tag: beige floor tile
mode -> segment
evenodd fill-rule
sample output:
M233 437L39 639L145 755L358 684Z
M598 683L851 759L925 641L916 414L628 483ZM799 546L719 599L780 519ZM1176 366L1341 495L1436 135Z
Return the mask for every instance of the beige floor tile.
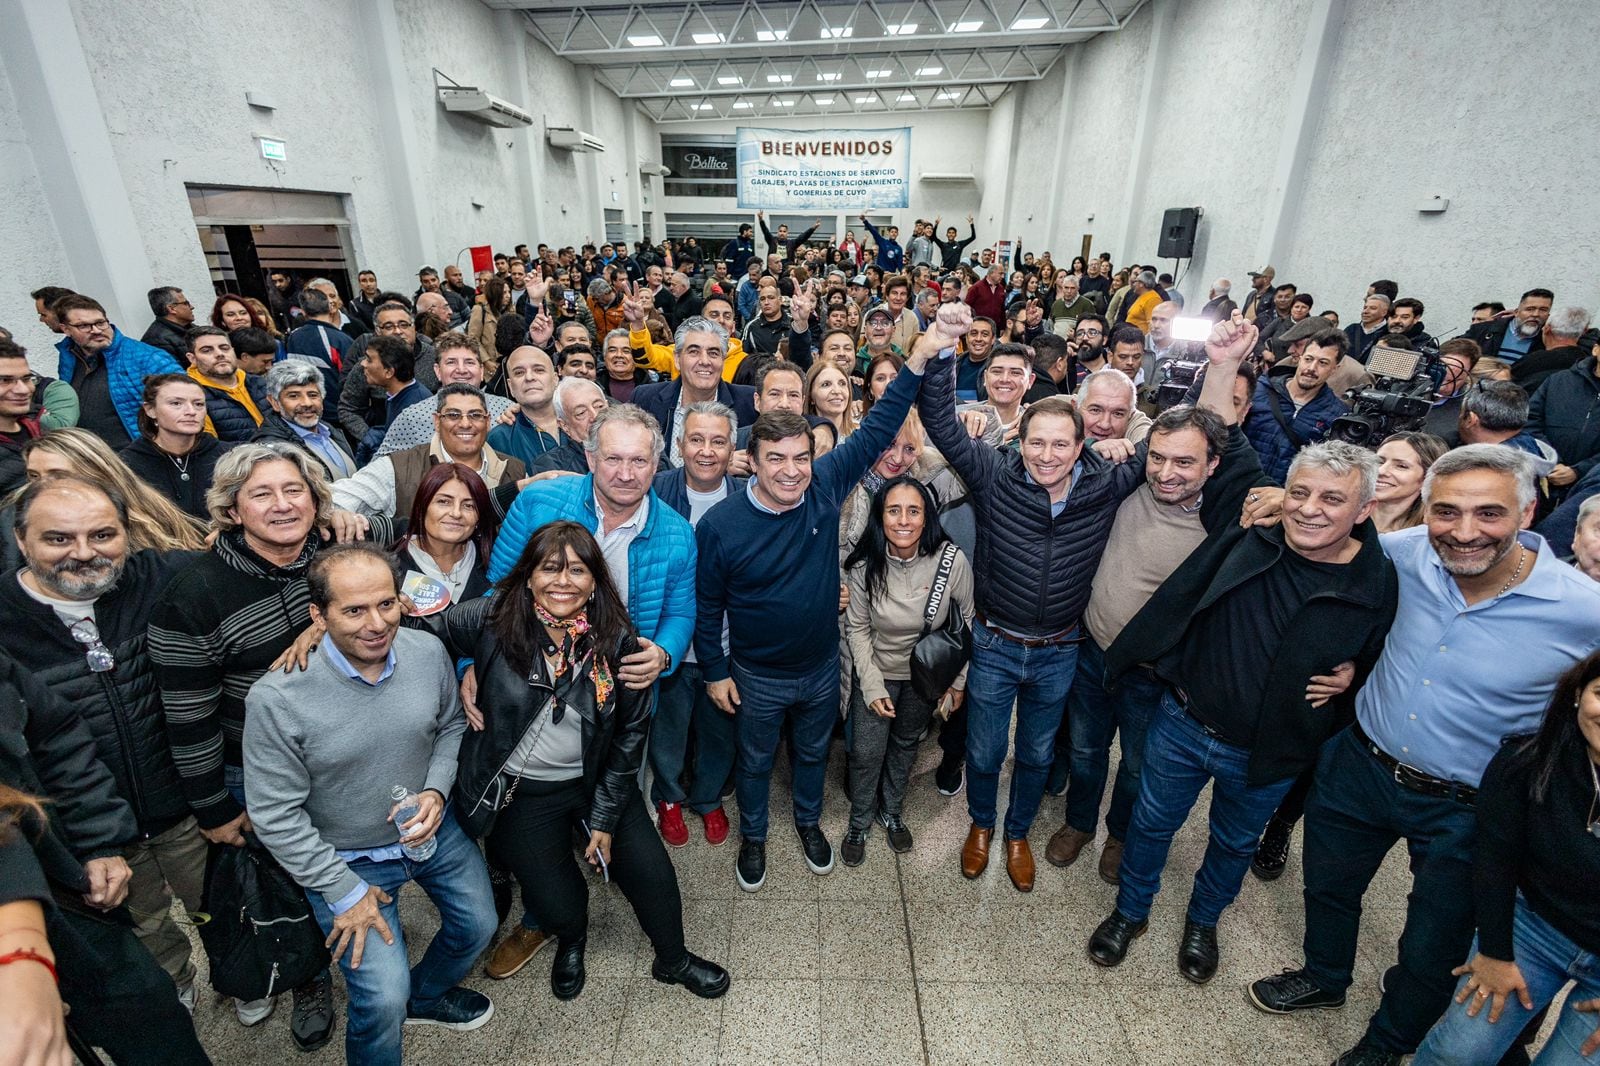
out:
M729 1066L794 1066L819 1063L821 1056L820 982L816 980L742 980L736 977L724 1001L718 1061Z
M908 980L879 981L823 980L821 986L821 1061L827 1066L852 1066L869 1063L879 1066L918 1066L925 1061L915 985Z
M616 1063L649 1063L658 1066L700 1066L715 1060L720 1038L724 998L704 1001L678 986L662 984L645 975L636 980L629 988L616 1047Z
M821 974L823 979L866 979L888 981L908 981L913 977L903 904L898 898L887 901L825 901L820 904Z
M732 901L730 972L738 977L760 980L787 979L817 980L820 976L819 906L817 902L754 897Z

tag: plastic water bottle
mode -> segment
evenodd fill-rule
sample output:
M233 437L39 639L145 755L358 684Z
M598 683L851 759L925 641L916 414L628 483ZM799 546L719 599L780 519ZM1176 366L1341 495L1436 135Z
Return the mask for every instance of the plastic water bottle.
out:
M394 823L398 829L418 813L420 803L418 795L403 785L396 784L391 791L391 800L398 805L394 815ZM401 843L403 852L407 858L415 862L427 861L435 852L437 844L436 836L416 846L407 845L402 834Z

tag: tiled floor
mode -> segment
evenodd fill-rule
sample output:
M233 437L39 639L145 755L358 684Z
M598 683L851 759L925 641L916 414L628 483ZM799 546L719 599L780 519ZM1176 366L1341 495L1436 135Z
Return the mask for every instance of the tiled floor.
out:
M1147 932L1116 971L1100 970L1084 955L1086 938L1114 901L1114 889L1099 881L1090 849L1070 870L1056 870L1043 862L1045 843L1061 822L1062 802L1048 797L1031 839L1040 872L1032 895L1011 888L1001 857L974 883L960 877L956 855L969 823L963 797L939 797L931 779L938 752L930 742L922 754L904 818L917 837L913 852L895 857L875 831L865 865L816 878L806 870L789 823L786 773L774 785L768 884L757 894L742 893L734 880L737 834L719 849L706 845L691 814L691 844L672 853L682 890L690 949L729 967L733 986L722 1000L705 1002L649 978L650 951L626 903L613 887L593 887L587 987L577 1000L560 1004L547 989L552 950L507 982L474 975L468 983L493 997L497 1013L487 1027L467 1034L407 1029L406 1060L416 1063L617 1064L783 1066L793 1063L950 1064L1008 1063L1325 1064L1356 1041L1377 1001L1379 971L1391 961L1408 889L1403 852L1397 849L1367 895L1356 981L1346 1010L1309 1017L1271 1018L1250 1007L1245 983L1298 962L1303 922L1297 837L1288 874L1271 886L1250 878L1220 927L1223 967L1210 986L1196 988L1176 974L1174 954L1191 877L1205 847L1204 799L1175 843L1165 890ZM229 1003L204 993L195 1013L202 1041L218 1063L337 1063L342 1055L342 980L335 978L341 1021L332 1044L313 1056L298 1056L288 1034L288 998L272 1018L250 1031L238 1026ZM405 933L416 957L438 923L424 895L409 888L401 902ZM846 817L842 748L834 746L823 826L836 846Z

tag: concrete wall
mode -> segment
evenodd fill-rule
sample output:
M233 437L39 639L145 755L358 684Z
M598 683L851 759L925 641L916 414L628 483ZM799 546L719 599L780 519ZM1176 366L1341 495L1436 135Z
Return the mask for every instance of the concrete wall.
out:
M0 0L0 22L11 36L0 44L0 205L0 319L49 370L55 337L36 324L27 291L48 283L77 288L103 299L119 325L137 336L150 321L142 291L155 283L181 285L202 310L209 308L210 277L190 209L185 184L328 192L344 197L358 266L376 268L383 283L408 290L422 260L442 268L473 244L572 243L603 231L603 205L629 210L628 197L613 205L606 190L638 172L629 143L660 153L652 122L526 34L519 15L491 10L477 0L283 0L267 7L225 7L203 0L172 0L132 5L111 0L69 0L45 14L35 0ZM126 197L127 239L120 255L89 244L49 184L75 180L90 201L104 193ZM489 90L536 115L531 129L502 130L448 113L437 102L435 68L449 78ZM586 156L549 148L544 129L555 125L584 127L606 140L607 152ZM73 162L76 146L48 134L55 128L91 130L108 145L105 167L89 172ZM69 59L82 68L82 91L75 96L39 84L38 70L58 70ZM285 141L288 160L278 164L261 158L255 133ZM278 105L270 113L245 104L250 90L267 91Z

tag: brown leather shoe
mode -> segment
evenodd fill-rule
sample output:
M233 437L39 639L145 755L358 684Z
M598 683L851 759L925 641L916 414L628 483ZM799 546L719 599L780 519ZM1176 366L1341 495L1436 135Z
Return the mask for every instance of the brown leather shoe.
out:
M1093 834L1077 830L1069 826L1064 826L1051 837L1047 847L1045 859L1053 866L1064 868L1075 862L1084 846L1093 839Z
M1115 838L1108 837L1101 854L1098 866L1098 872L1101 879L1110 885L1118 885L1120 880L1120 868L1124 847L1123 842Z
M1015 888L1022 893L1031 892L1035 878L1035 863L1027 838L1015 840L1007 838L1005 842L1006 846L1006 862L1007 872Z
M491 978L499 980L511 977L527 964L541 948L551 941L543 931L528 930L519 923L515 929L498 944L485 965L485 973Z
M975 879L981 875L987 867L993 833L993 829L983 829L974 824L971 827L961 850L961 872L966 879Z

